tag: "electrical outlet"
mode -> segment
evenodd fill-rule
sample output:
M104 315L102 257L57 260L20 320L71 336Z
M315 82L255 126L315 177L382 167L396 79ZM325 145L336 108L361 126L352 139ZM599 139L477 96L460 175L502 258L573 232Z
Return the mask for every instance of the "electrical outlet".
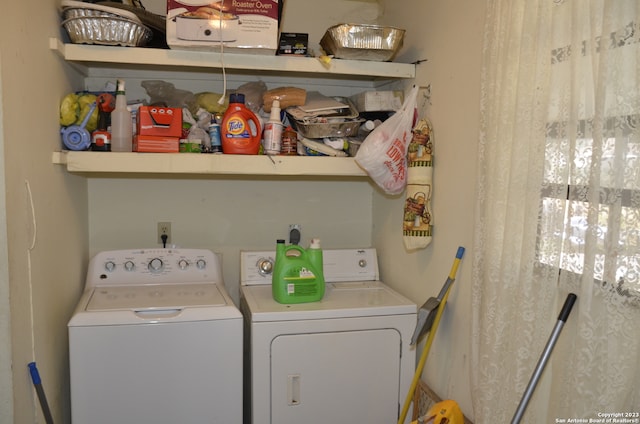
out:
M298 224L290 224L289 227L289 242L292 244L298 244L300 243L301 235L301 226Z
M160 244L170 244L171 240L171 222L158 222L157 225L157 242ZM164 235L168 236L167 237L167 241L163 241L162 237Z

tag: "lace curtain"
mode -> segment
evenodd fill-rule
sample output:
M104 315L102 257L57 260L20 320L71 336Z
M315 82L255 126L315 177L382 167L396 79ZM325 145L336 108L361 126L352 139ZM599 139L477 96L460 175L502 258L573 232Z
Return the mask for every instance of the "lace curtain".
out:
M475 423L510 423L568 293L579 296L530 402L522 422L551 423L559 419L590 419L609 413L640 413L640 2L631 0L488 0L484 50L478 194L473 274L472 387Z

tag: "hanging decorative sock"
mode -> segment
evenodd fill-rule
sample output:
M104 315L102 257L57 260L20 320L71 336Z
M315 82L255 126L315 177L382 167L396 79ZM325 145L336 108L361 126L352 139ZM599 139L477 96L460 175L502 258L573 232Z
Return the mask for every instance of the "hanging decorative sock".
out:
M408 168L406 194L406 199L404 207L403 226L403 240L406 250L413 250L427 247L432 239L432 211L431 207L433 168L433 131L430 122L425 119L420 119L412 131L412 139L408 147L407 160Z

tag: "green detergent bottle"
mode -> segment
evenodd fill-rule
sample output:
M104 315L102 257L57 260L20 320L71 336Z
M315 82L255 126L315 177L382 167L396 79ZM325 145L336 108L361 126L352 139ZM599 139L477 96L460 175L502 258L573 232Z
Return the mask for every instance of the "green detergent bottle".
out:
M313 239L308 250L296 245L285 246L285 240L277 240L276 253L272 279L272 290L273 298L278 302L284 304L293 304L319 301L323 298L325 291L325 285L323 271L323 257L319 239Z

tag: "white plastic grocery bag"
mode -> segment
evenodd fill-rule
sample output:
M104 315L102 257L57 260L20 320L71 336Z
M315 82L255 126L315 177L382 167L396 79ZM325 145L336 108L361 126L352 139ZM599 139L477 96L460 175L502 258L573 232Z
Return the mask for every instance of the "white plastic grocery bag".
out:
M402 106L398 111L373 130L365 139L356 154L355 160L368 174L373 181L386 193L392 195L401 193L405 188L407 180L407 156L408 146L412 136L412 130L416 115L416 109L418 86L413 87Z

